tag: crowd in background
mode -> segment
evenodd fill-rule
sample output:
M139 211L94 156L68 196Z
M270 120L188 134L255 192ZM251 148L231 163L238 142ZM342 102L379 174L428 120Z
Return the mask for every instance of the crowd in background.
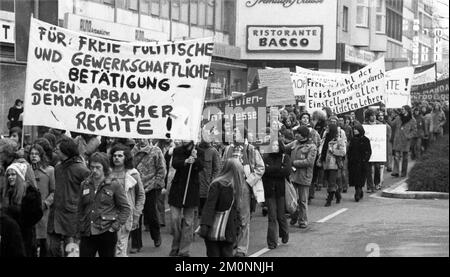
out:
M448 103L434 102L422 102L396 109L372 108L364 109L360 117L354 112L343 115L334 115L328 107L310 114L297 107L280 107L278 127L279 139L270 143L271 151L264 152L248 138L254 134L246 129L232 128L233 142L225 143L203 137L201 142L115 138L73 133L66 135L64 130L47 129L32 143L23 142L20 117L21 101L17 101L8 116L9 138L0 138L0 185L1 229L0 256L62 257L67 256L126 256L140 252L144 244L142 232L149 232L155 248L162 246L161 229L168 225L173 239L169 256L189 256L191 243L196 234L204 238L207 256L247 257L250 239L251 217L257 207L253 187L263 182L265 200L262 212L268 216L267 245L271 250L278 246L278 237L283 244L289 242L289 225L308 228L308 206L315 197L315 190L327 189L326 207L340 203L350 187L355 187L354 198L357 202L363 199L365 185L367 194L382 189L385 169L394 177L407 177L409 159L419 159L435 140L448 131ZM387 162L369 162L373 150L362 125L384 124L386 128ZM288 215L285 207L286 181L292 183L298 193L298 209ZM216 220L225 220L225 228L217 228ZM166 222L166 202L170 209L170 222Z

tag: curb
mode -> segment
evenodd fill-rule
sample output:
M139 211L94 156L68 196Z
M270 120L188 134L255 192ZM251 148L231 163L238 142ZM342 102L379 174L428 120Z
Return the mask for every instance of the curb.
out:
M390 187L382 191L381 196L389 198L408 199L449 199L449 193L433 192L411 191L407 191L408 185L406 182L407 178L405 178L396 183Z

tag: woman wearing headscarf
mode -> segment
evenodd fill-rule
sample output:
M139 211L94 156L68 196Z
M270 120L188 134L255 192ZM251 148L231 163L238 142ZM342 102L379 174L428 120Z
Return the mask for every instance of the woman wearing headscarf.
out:
M350 142L347 155L348 162L349 180L349 186L355 187L355 195L354 197L356 202L363 198L363 188L366 182L367 172L369 168L369 161L372 153L370 141L365 135L365 130L361 124L356 124L353 128L353 136Z
M245 181L245 176L242 164L235 158L230 158L225 161L221 172L213 181L210 185L208 195L202 213L200 228L200 236L204 238L208 257L233 257L233 247L237 242L240 224L239 219L238 212L240 201L240 191L241 187ZM215 240L211 240L209 234L214 222L216 212L222 212L230 210L228 219L226 224L225 235L225 239L220 241Z
M409 153L412 138L414 137L417 131L416 120L412 116L411 107L407 106L403 106L399 115L395 120L393 124L395 130L393 147L394 155L394 167L391 176L398 177L400 173L400 161L402 161L401 172L401 177L406 177L407 173L408 161L408 151Z

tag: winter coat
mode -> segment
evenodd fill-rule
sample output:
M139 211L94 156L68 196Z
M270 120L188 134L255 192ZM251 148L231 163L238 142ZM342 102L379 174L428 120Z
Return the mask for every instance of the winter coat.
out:
M47 233L55 233L70 237L75 237L77 230L77 214L81 183L87 178L90 173L89 169L85 165L83 161L79 156L75 156L64 161L55 167L55 184L54 201L50 208Z
M101 234L108 231L111 228L117 232L129 219L131 214L131 209L124 187L115 179L108 179L101 183L95 192L95 186L92 180L88 177L81 185L81 192L78 210L78 227L77 231L80 236L88 236Z
M114 172L114 171L110 174L110 178L114 181L118 181L118 182L125 190L129 205L131 209L131 212L125 224L125 227L127 231L133 230L133 225L137 225L139 223L139 219L142 213L145 201L145 193L144 189L139 172L135 169L131 169L123 172Z
M185 160L188 159L191 153L185 146L181 146L174 149L172 164L176 170L169 193L168 204L178 208L194 208L199 206L200 199L199 188L199 173L204 167L204 154L201 149L197 149L197 158L192 165L192 167L188 184L187 181L189 172L190 164L185 164ZM184 206L183 205L183 198L185 194L186 185L188 186Z
M414 118L411 118L408 122L403 125L400 117L401 116L397 117L393 123L395 130L393 149L395 151L405 152L409 152L410 148L411 139L415 136L417 129L416 122Z
M364 186L366 181L367 171L369 165L369 161L372 153L370 141L367 137L362 134L361 136L354 136L350 142L350 143L347 155L348 162L349 182L349 186L362 187Z
M209 192L202 212L201 221L200 225L205 225L209 227L213 226L216 211L218 212L222 212L227 210L231 207L231 208L225 231L225 241L231 243L237 242L238 234L239 234L240 222L237 210L239 204L235 198L234 200L234 194L233 189L231 185L223 184L220 182L213 182L210 186Z
M148 145L147 147L141 148L137 145L132 149L132 154L134 161L135 166L139 173L142 181L145 192L148 192L154 189L162 189L165 185L164 179L166 174L166 163L164 157L160 148L156 146Z
M24 242L21 234L21 230L19 225L17 221L13 216L8 213L8 209L2 209L0 212L0 257L26 257Z
M216 178L219 173L221 168L220 161L220 157L218 151L213 147L209 145L202 148L203 144L198 147L204 152L204 169L199 172L200 192L200 198L206 198L208 194L209 187L212 181Z
M291 163L289 155L281 153L270 153L264 155L263 158L265 166L265 172L262 178L263 182L265 198L276 198L285 197L285 180L290 176L291 172Z
M415 135L416 138L424 138L425 136L425 130L426 124L425 126L425 121L422 115L419 115L415 117L416 123L416 127L417 131Z
M429 113L423 116L424 119L425 129L425 131L424 138L428 138L430 134L431 130L431 113Z
M322 165L324 170L336 170L340 169L342 165L342 161L346 154L346 144L344 138L339 138L339 137L332 140L328 142L328 150L326 154L325 160ZM318 161L321 161L321 153L325 143L326 137L324 137L319 148L318 153L319 156Z
M47 228L49 212L49 208L53 203L54 198L55 182L54 169L52 166L48 166L46 169L40 168L36 168L34 171L36 178L38 188L41 194L42 206L43 212L43 216L40 221L36 225L36 239L47 239Z
M433 111L432 113L431 111L431 121L430 132L439 134L443 134L443 127L446 121L445 115L443 111L436 111L438 112Z
M291 147L290 154L290 158L292 165L295 169L291 174L291 182L298 184L305 186L310 186L312 181L314 164L316 159L317 153L317 148L310 138L307 142L303 143L296 141L294 145ZM289 152L289 148L287 151Z

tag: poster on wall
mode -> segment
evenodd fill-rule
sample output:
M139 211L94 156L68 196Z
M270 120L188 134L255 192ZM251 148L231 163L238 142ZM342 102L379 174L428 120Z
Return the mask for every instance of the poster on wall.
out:
M24 125L38 125L78 132L112 137L198 140L201 118L214 43L212 38L207 38L156 45L117 42L89 36L58 27L32 18L30 30L30 38L24 107Z
M386 125L382 124L378 124L376 125L363 125L365 131L365 135L370 141L372 153L371 157L369 162L386 162L387 147L386 134L387 130L386 129Z
M336 88L326 87L323 83L312 78L307 78L306 109L310 112L317 110L321 110L325 107L329 107L333 113L338 114L345 113L378 103L383 101L383 96L385 93L386 84L385 79L385 68L384 57L372 63L360 70L352 74L346 75L343 79L344 85Z
M386 108L400 108L405 105L411 106L411 87L414 71L414 67L407 67L388 71L386 73L386 89L384 97L385 104Z

